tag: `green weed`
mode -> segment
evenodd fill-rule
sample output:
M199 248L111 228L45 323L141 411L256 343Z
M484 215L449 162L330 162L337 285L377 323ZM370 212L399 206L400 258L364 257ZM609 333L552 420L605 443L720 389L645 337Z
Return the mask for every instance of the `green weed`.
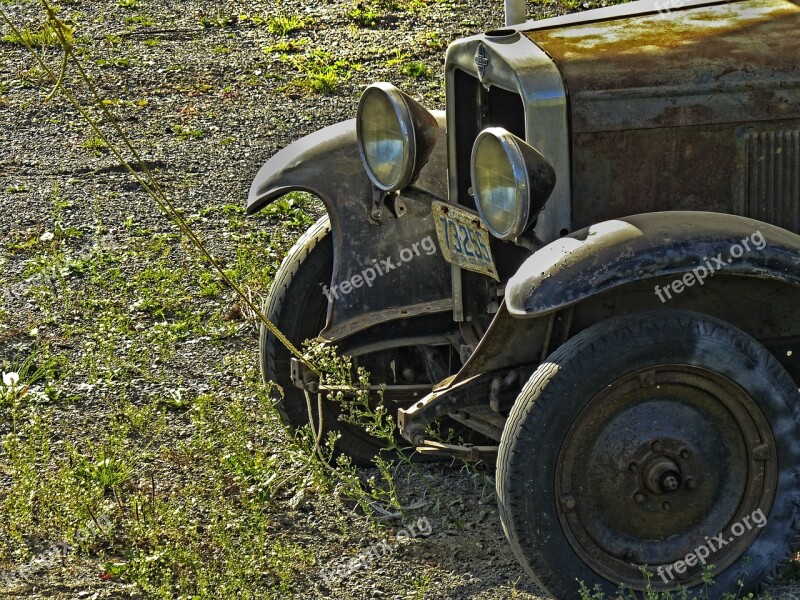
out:
M438 32L428 32L419 37L419 41L425 46L433 50L441 51L446 49L448 45L447 40Z
M109 491L127 482L131 475L132 470L129 464L112 454L108 454L106 450L101 450L98 457L93 459L82 458L75 470L75 477L84 484L97 485L104 491Z
M369 6L362 3L359 3L347 12L347 16L352 22L361 27L376 27L385 14Z
M100 156L108 151L108 146L102 138L98 137L91 137L84 140L81 144L81 146L93 152L96 156Z
M156 21L148 15L144 14L133 15L135 16L124 17L124 23L140 25L144 27L151 27L156 25Z
M275 44L263 48L263 51L268 54L280 53L283 54L288 54L300 52L306 45L308 40L302 39L298 40L283 40Z
M301 18L294 16L279 15L274 17L270 17L267 21L267 27L269 32L278 36L287 36L298 31L300 31L305 27L305 23Z
M131 60L124 58L114 58L110 59L98 59L94 62L98 67L105 68L110 68L117 67L115 68L128 69L131 65Z
M214 16L204 16L200 18L200 25L205 28L225 28L234 26L236 23L236 18L232 15L223 15L219 14Z
M182 139L199 139L204 137L205 133L202 129L189 127L181 124L175 124L171 126L171 129L175 135Z
M359 64L352 64L345 60L336 60L327 52L318 50L293 60L293 64L302 74L301 78L292 84L314 93L331 94L337 92L342 84L350 79L352 70L361 68Z
M416 61L405 63L402 70L404 74L419 79L428 79L432 78L432 74L429 68L424 63Z
M49 21L35 31L28 28L20 29L18 34L11 32L2 37L2 41L9 44L29 46L36 48L39 47L61 47L61 42L56 27ZM72 43L73 39L73 32L71 28L64 30L67 43Z
M389 12L418 12L427 5L425 0L357 0L351 9L347 11L347 16L352 22L361 27L375 27L386 17Z

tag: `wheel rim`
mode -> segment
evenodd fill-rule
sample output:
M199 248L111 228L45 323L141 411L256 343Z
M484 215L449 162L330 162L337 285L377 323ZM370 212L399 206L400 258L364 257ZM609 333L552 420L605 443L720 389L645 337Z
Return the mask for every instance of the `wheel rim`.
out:
M663 576L663 571L703 544L712 548L706 561L720 573L744 553L761 530L748 517L759 511L768 516L777 485L776 449L769 425L753 399L734 382L712 371L685 365L665 365L628 374L592 398L576 419L561 448L556 476L557 509L561 525L572 547L590 568L612 582L643 590L649 583L654 587L692 586L702 582L703 564L687 567L685 573L669 572L675 579ZM725 546L719 543L718 534L724 534ZM641 572L647 566L648 577ZM746 516L749 528L742 523Z

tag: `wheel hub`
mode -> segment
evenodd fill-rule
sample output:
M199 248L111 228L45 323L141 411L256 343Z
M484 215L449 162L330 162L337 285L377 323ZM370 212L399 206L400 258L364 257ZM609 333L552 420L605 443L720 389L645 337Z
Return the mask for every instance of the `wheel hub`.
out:
M669 365L630 375L618 381L592 399L577 418L562 447L556 481L560 497L559 518L572 546L593 569L611 581L642 590L646 584L639 566L671 565L708 537L727 531L730 525L761 507L767 514L776 486L775 461L763 460L762 456L775 456L774 451L760 451L764 444L775 449L769 427L753 400L734 383L713 372L691 366ZM739 537L710 559L718 568L726 568L749 546L754 534ZM679 583L688 587L701 581L702 565L686 571Z
M676 463L667 456L662 455L654 459L647 465L643 471L643 483L653 494L664 494L674 492L679 488L682 480L680 468Z

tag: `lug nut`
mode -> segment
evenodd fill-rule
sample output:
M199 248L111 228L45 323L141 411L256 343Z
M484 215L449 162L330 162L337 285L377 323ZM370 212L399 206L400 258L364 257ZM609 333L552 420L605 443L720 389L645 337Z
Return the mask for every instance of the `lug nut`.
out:
M641 504L645 502L646 499L643 493L636 493L634 496L634 501L635 499L636 503Z
M685 459L689 458L689 452L688 450L684 448L685 449L681 449L680 454L681 458Z
M670 510L671 508L671 504L668 502L664 502L662 505L663 509L666 510Z
M633 472L635 472L638 468L638 464L635 462L631 462L629 466L629 470Z
M651 444L651 446L652 450L656 452L660 452L662 448L661 442L657 440Z
M562 502L565 507L570 510L574 508L576 504L574 497L570 495L566 495L562 497Z
M688 478L685 483L688 490L692 490L696 489L697 485L696 481L692 478Z

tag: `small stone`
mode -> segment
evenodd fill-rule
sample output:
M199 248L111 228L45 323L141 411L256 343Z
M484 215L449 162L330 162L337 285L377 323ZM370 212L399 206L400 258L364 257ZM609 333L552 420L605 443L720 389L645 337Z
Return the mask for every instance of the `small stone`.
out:
M308 498L306 494L301 490L289 501L289 507L293 510L298 511L304 509L308 504Z

